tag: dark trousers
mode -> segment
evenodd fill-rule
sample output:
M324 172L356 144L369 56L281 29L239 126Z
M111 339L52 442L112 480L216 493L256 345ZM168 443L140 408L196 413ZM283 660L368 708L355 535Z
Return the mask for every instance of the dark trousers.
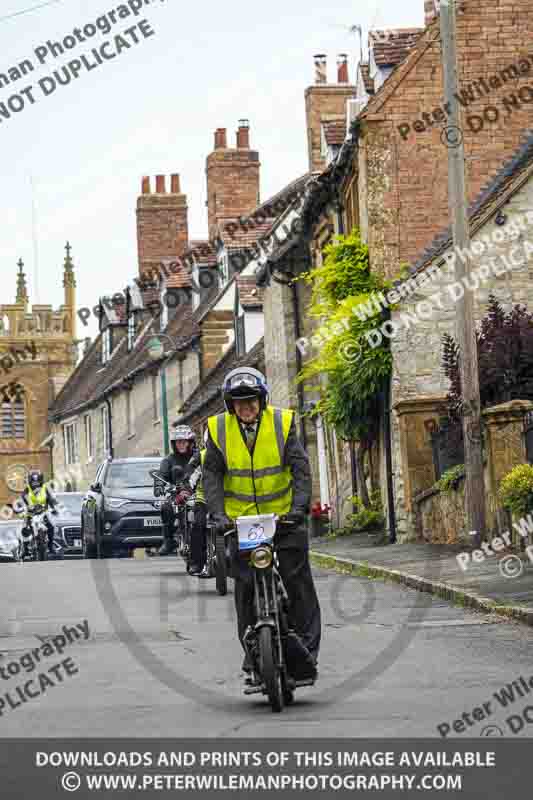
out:
M207 558L207 532L206 528L207 512L207 506L203 503L196 502L194 510L195 519L191 534L191 560L193 564L202 568L205 566Z
M307 531L304 529L276 537L276 547L278 555L279 569L289 600L289 624L296 632L313 657L318 658L321 635L321 613L310 567ZM254 608L253 575L248 563L234 554L232 560L232 572L235 582L234 590L236 611L238 619L238 633L241 644L247 627L255 623Z
M49 549L52 549L53 542L54 536L54 527L47 514L44 517L44 523L47 529L48 539L48 545ZM26 525L27 529L31 532L31 523L28 518Z
M175 513L172 502L166 499L162 504L161 509L161 516L163 524L163 534L165 539L172 541L174 540L174 533L175 529L174 525L175 519Z

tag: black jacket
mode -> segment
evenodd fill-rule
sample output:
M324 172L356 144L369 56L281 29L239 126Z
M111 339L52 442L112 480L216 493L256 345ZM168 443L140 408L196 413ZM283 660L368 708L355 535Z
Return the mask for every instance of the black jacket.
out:
M200 462L200 456L197 450L192 456L186 455L180 455L172 454L162 460L159 471L163 479L174 485L180 484L186 482L190 477ZM183 476L178 478L176 467L180 467L183 471Z
M296 431L295 419L294 419L285 445L284 465L289 467L292 475L293 495L291 511L295 512L308 513L310 504L312 488L312 480L309 459L298 438ZM224 515L224 474L226 470L224 459L220 451L209 436L203 468L203 483L208 509L214 515ZM241 427L241 432L245 441L244 434Z

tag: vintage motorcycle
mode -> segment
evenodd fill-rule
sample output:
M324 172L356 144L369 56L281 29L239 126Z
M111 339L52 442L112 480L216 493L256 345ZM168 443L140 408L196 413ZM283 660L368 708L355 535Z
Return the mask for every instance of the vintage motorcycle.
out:
M187 571L189 572L191 556L191 534L194 521L194 506L195 500L194 495L190 495L184 502L177 502L178 495L186 487L179 479L183 471L176 467L176 476L179 482L175 485L165 480L156 469L149 472L154 481L154 495L172 503L175 513L175 538L177 545L177 553L185 562Z
M313 659L295 631L290 626L288 612L288 597L278 567L278 561L274 540L275 532L283 527L290 527L292 523L273 514L241 517L236 520L236 527L225 534L231 537L232 547L237 543L239 557L247 560L252 570L254 589L254 609L255 623L246 630L243 642L249 660L253 667L253 672L243 693L248 695L259 693L267 695L273 711L280 712L293 702L294 690L298 687L314 685L317 674Z
M47 512L45 507L40 505L36 505L25 511L26 523L22 531L22 560L39 561L44 561L48 560L48 530L45 521Z

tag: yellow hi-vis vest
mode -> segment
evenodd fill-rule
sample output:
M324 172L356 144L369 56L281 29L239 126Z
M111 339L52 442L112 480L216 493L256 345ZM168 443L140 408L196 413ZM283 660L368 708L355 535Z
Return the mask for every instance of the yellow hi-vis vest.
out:
M195 498L196 502L201 503L206 503L204 490L202 478L201 477L196 486L195 491ZM206 449L202 449L200 453L200 461L202 469L205 459L206 453Z
M282 515L290 511L292 503L292 477L290 468L283 465L285 446L294 416L294 412L290 410L276 409L268 405L263 412L257 433L252 455L244 441L237 417L226 413L208 419L208 426L212 440L222 454L226 467L224 479L225 512L228 517L234 519L240 516L273 513Z
M28 503L30 507L37 505L45 506L47 503L47 495L46 486L41 487L37 494L34 493L32 489L28 485Z

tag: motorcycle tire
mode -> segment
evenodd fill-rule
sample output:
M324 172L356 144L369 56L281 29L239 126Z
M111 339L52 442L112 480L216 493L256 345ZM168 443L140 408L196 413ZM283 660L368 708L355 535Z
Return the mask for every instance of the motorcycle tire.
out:
M292 689L287 685L286 677L282 677L282 688L284 703L287 706L291 705L294 700L294 693Z
M48 552L47 543L39 542L37 546L37 561L48 561Z
M258 641L259 647L259 659L261 675L263 681L265 685L270 704L273 712L278 713L282 711L284 707L284 696L281 675L275 661L274 650L273 632L271 627L265 625L259 629Z
M216 587L218 593L221 597L227 595L228 588L227 581L227 565L225 543L225 539L223 534L217 534L215 545L215 565Z

